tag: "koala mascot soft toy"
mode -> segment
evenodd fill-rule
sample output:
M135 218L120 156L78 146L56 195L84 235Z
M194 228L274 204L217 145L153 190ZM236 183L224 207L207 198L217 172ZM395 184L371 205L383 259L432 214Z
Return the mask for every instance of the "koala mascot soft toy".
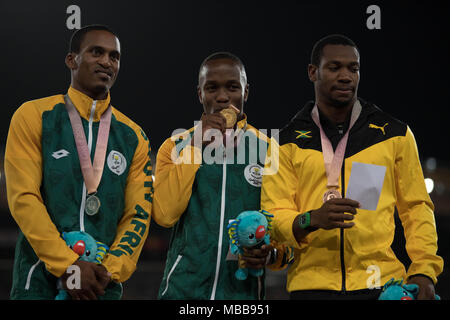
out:
M243 280L247 279L249 273L253 276L258 277L262 275L264 271L263 269L258 269L258 270L246 268L245 261L240 259L244 252L243 248L258 248L265 244L270 244L270 237L268 232L271 228L271 223L273 215L266 211L263 210L259 211L245 211L238 215L236 219L229 223L228 227L227 227L230 240L231 253L237 255L239 260L239 267L234 276L239 280Z
M379 297L378 300L416 300L419 290L418 286L415 284L403 284L403 280L395 280L392 277L383 287L382 292ZM440 297L438 295L434 295L436 300L440 300Z
M73 231L68 233L64 232L62 233L62 237L66 242L69 247L76 253L80 256L80 260L97 263L100 264L109 249L107 245L101 242L95 240L92 236L85 232L79 231ZM59 293L55 298L55 300L69 300L70 298L69 294L63 289L60 278L58 284Z

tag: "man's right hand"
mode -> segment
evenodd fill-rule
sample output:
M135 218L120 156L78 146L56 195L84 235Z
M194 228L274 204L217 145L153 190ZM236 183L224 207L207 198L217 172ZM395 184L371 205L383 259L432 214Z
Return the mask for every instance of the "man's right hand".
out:
M316 210L312 210L310 215L311 219L310 225L313 227L320 228L328 230L336 228L350 228L354 226L355 222L346 222L354 219L354 215L357 214L356 208L359 208L359 203L353 200L344 198L334 198L325 202L322 207Z
M313 228L320 228L328 230L336 228L350 228L354 226L355 222L346 222L354 219L354 215L357 213L356 209L360 206L358 202L350 199L343 198L333 198L324 203L319 209L310 211L310 226ZM300 213L294 220L292 227L293 234L297 241L299 242L309 234L309 231L301 228L299 224L299 220L301 215Z
M201 131L202 144L208 144L214 141L214 137L210 137L206 136L207 130L216 129L220 131L224 135L226 128L226 119L219 113L206 114L204 113L201 118L201 123L202 133ZM195 132L191 141L191 145L194 145L197 136Z
M105 294L104 287L102 279L106 278L106 269L103 267L94 263L81 260L78 260L72 264L79 267L80 271L80 287L78 290L77 288L69 289L67 286L67 281L71 274L65 272L61 278L63 287L69 294L73 300L97 300L97 296Z

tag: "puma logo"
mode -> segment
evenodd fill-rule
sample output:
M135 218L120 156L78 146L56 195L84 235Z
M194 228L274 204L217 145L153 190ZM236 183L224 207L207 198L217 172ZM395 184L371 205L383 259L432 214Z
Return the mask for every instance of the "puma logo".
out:
M372 124L369 124L369 128L380 129L382 132L384 136L385 134L385 127L390 123L386 123L382 126L378 126L374 124L370 123Z

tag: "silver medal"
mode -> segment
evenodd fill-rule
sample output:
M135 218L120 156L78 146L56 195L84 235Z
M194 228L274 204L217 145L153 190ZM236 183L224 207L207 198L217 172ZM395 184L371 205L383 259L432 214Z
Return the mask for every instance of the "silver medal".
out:
M97 214L100 207L101 203L98 197L94 195L91 195L87 197L85 204L85 210L86 214L91 216Z

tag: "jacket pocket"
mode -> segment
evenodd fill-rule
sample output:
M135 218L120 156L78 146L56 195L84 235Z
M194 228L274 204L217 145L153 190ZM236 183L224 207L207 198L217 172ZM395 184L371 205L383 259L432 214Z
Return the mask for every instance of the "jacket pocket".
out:
M164 296L166 293L169 287L169 284L170 278L172 274L175 270L177 266L181 260L183 256L182 255L178 255L176 260L169 272L166 279L166 283L164 291L161 294L161 296Z

